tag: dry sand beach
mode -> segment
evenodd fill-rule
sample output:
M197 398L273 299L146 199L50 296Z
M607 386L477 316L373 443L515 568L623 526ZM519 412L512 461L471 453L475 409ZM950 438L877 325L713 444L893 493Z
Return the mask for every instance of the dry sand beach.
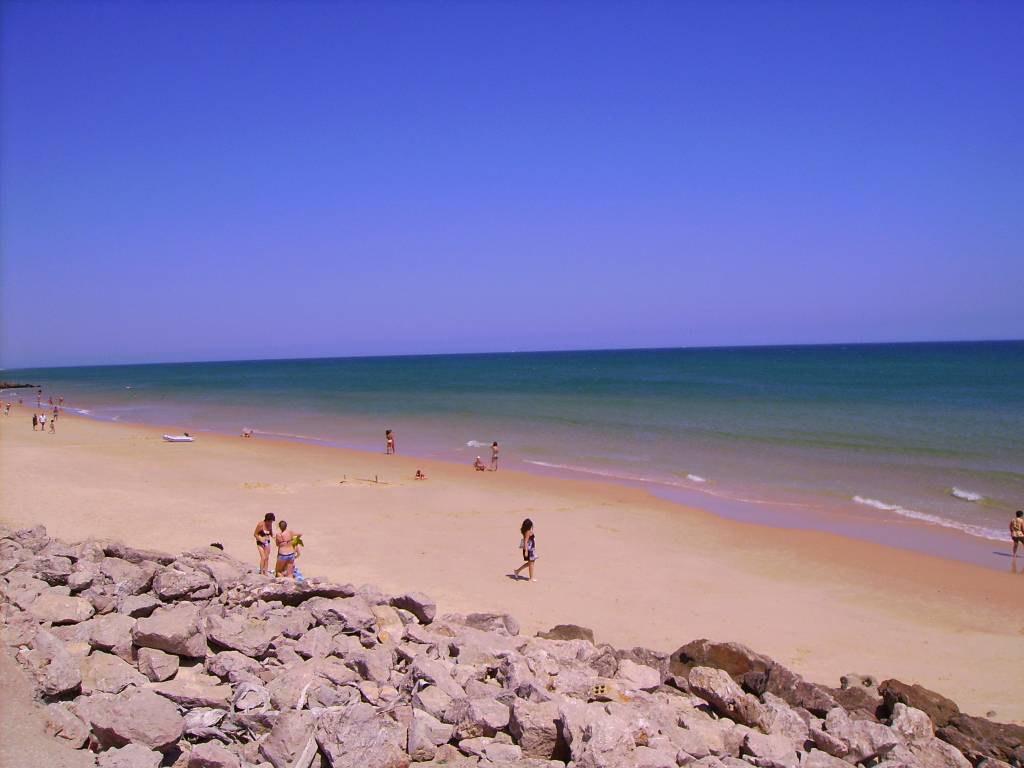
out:
M17 527L45 523L51 534L71 541L93 536L118 538L136 545L175 551L219 540L230 554L257 563L252 529L266 511L304 534L303 572L356 583L371 582L392 593L415 588L433 595L443 611L497 610L515 614L528 634L567 621L592 627L600 641L669 651L697 637L741 641L816 681L834 686L849 671L919 683L954 698L966 712L1023 722L1024 577L816 532L793 531L733 522L654 498L640 489L509 472L477 473L468 467L301 444L203 434L193 444L164 444L160 429L98 422L63 414L55 435L32 432L28 407L14 408L9 418L0 418L0 520ZM536 521L539 582L512 581L507 575L520 562L518 525L525 516ZM424 483L411 479L418 467L430 476Z

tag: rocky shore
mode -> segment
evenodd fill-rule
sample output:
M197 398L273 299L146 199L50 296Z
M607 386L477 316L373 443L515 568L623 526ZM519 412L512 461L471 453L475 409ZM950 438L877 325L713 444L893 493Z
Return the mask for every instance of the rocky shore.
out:
M849 765L939 768L1024 766L1024 728L966 715L951 700L919 686L850 675L835 689L811 683L781 665L739 644L694 640L670 654L641 648L617 649L597 642L587 629L565 624L531 638L521 637L516 619L503 613L439 614L433 601L418 592L389 597L373 587L310 580L302 584L256 576L250 567L211 547L174 556L107 541L60 542L39 527L15 532L0 528L0 629L5 646L33 679L51 736L75 749L89 749L103 768L268 768L403 768L407 766L634 768L704 767L841 768Z

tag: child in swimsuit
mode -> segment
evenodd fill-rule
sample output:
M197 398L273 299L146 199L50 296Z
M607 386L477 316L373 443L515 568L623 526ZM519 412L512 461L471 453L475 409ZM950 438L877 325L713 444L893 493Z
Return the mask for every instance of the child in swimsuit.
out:
M534 574L534 565L537 559L535 548L536 537L533 528L533 522L529 519L525 519L522 524L521 529L522 538L520 544L523 555L524 563L515 569L514 574L518 578L519 574L524 568L528 569L529 575L528 581L536 581Z

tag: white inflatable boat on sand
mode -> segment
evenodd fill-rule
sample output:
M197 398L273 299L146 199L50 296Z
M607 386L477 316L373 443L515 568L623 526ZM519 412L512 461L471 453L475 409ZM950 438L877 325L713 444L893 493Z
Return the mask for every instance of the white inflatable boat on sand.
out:
M163 434L163 440L169 442L193 442L194 438L190 436L187 433L182 435L175 435Z

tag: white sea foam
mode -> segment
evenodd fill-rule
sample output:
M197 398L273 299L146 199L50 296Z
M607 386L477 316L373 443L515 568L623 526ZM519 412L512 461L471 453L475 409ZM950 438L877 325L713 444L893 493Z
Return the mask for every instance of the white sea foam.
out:
M467 447L476 448L488 447L488 443L475 440L469 440L466 444Z
M959 488L954 486L951 491L952 496L959 499L970 502L976 502L980 501L984 498L981 494Z
M686 474L687 479L693 482L702 484L707 482L707 479L695 474Z
M853 497L853 502L881 510L892 512L904 517L934 524L943 527L961 531L975 537L998 541L1003 541L1006 537L1000 530L968 523L964 523L935 515L906 508L896 504L889 504L875 499L858 496Z

